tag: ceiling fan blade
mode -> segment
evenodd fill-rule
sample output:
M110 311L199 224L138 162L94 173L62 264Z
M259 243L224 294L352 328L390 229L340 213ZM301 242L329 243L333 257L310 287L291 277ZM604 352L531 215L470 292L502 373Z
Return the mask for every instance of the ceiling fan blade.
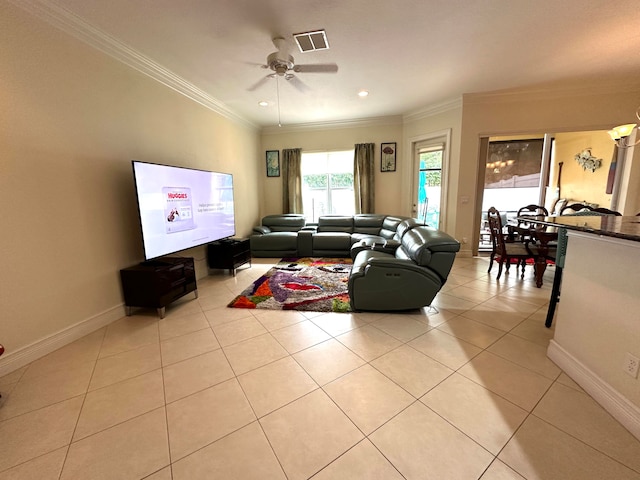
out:
M269 74L262 78L257 82L248 88L247 87L247 91L254 91L261 87L266 83L270 80L269 79L273 78L273 74Z
M303 82L300 79L293 75L292 75L285 77L288 82L292 84L295 88L304 93L308 92L309 91L309 87Z
M303 64L301 65L295 65L294 70L295 72L306 73L336 73L338 70L338 66L335 64Z

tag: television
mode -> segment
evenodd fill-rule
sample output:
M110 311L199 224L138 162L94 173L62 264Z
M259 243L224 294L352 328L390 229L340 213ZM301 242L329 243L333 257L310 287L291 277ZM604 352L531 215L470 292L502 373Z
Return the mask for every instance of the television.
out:
M231 174L144 162L132 160L133 172L145 259L149 260L183 250L231 237L235 234L233 178Z

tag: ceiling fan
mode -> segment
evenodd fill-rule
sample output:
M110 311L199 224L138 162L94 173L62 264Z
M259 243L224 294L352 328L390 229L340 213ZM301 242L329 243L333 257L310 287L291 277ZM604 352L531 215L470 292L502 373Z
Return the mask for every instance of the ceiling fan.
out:
M286 47L286 40L282 37L277 37L272 40L277 50L267 56L266 64L260 66L265 69L269 69L273 72L260 79L257 83L248 88L248 92L256 90L273 78L281 77L290 82L294 87L303 92L309 88L294 74L299 73L336 73L339 67L335 64L296 64L293 56L288 53Z

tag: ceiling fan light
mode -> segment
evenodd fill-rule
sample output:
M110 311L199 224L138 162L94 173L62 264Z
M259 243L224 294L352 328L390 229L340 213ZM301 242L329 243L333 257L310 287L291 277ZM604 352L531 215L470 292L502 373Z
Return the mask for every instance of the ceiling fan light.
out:
M368 96L369 95L369 91L365 90L360 90L357 95L363 98Z
M632 132L636 125L634 122L633 124L629 124L621 125L616 127L615 126L613 130L615 130L619 136L618 138L623 137L629 136Z
M261 107L265 107L269 106L269 102L265 101L261 101L257 104Z

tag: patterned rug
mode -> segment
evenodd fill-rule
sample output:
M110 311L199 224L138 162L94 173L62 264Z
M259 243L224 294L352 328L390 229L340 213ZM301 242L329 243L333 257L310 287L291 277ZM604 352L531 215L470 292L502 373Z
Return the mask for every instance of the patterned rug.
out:
M348 280L352 265L352 260L348 258L284 258L274 267L247 288L230 303L227 307L240 308L250 308L280 310L294 310L332 312L350 312L348 289Z

